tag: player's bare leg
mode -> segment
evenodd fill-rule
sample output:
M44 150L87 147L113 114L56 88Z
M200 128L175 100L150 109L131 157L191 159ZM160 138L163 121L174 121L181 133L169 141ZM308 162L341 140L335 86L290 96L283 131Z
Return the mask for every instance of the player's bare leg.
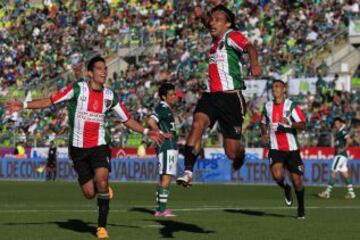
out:
M303 180L302 175L295 173L291 173L291 178L295 191L298 204L297 215L298 219L305 219L305 215L304 198L304 191Z
M106 167L102 167L100 168L95 169L95 177L97 192L97 200L99 212L98 220L97 237L100 239L106 239L109 237L106 229L108 212L109 212L109 207L110 197L108 185L109 171Z
M291 206L293 203L293 199L291 191L291 186L285 182L284 167L283 163L276 163L271 166L271 171L273 178L276 182L284 191L284 195L285 205L287 206Z
M94 198L96 193L94 183L94 182L92 179L85 183L86 184L81 185L81 189L83 194L85 198L89 199L93 199Z
M170 193L169 188L172 179L172 175L164 174L160 176L160 180L156 194L157 194L156 198L157 206L156 211L154 215L156 217L174 217L177 215L173 214L172 210L166 207L168 198Z
M205 129L210 125L210 121L207 115L203 113L199 112L195 113L191 131L187 139L185 149L185 170L183 175L176 179L177 184L187 187L191 186L193 166L194 166L196 159L199 153L195 147L201 140L202 135Z
M245 158L245 148L242 143L241 140L233 139L225 139L224 142L224 147L225 153L229 159L230 159L234 162L233 163L232 165L234 170L238 170L243 166Z

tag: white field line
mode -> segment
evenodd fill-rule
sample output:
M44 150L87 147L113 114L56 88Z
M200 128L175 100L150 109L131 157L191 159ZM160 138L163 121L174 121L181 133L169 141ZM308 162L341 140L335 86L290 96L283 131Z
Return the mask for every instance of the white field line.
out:
M189 212L208 211L237 210L292 210L297 208L295 207L200 207L196 208L174 208L173 211L178 212ZM95 208L93 209L0 209L0 213L73 213L77 213L98 212ZM306 209L320 210L324 209L329 210L360 210L360 206L306 206ZM131 212L131 209L111 209L110 212L115 213L120 213Z

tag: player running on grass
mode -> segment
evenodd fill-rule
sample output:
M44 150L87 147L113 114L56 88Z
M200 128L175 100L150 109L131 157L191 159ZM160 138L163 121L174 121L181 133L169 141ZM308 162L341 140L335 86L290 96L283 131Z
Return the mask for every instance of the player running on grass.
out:
M297 216L300 220L305 218L303 175L303 163L300 154L297 138L297 130L302 130L305 126L305 118L303 113L299 107L289 99L285 97L286 87L284 82L280 80L275 80L272 84L272 93L274 97L274 100L266 102L263 111L262 123L261 128L263 142L268 144L270 135L270 142L269 157L271 170L273 178L276 182L284 191L286 205L291 206L293 202L290 185L285 182L285 167L290 173L291 179L294 186L298 204Z
M348 161L346 150L351 145L352 141L349 133L346 127L345 121L342 118L338 117L334 119L333 127L336 129L335 138L335 157L332 164L331 170L332 170L330 178L328 182L328 185L325 191L318 193L318 197L327 199L331 197L331 192L336 182L336 173L339 172L344 179L347 186L348 191L345 195L345 199L354 199L356 196L353 188L351 176L349 175L347 163Z
M162 130L162 132L171 133L172 137L165 140L162 144L157 146L157 153L159 164L160 181L156 193L156 201L157 207L154 215L157 217L171 217L175 216L172 212L172 210L166 207L170 191L168 190L173 176L175 176L177 172L177 162L178 158L177 141L174 116L171 108L175 105L177 99L174 85L167 83L165 83L160 86L158 93L161 100L155 109L148 121L150 128L156 131Z
M234 30L235 24L235 17L233 13L223 5L218 5L211 11L210 29L210 33L213 38L213 44L210 50L209 69L209 91L203 94L196 107L191 131L186 142L184 155L185 159L185 173L177 179L177 184L187 187L191 185L193 167L200 150L200 143L203 132L209 127L213 126L215 122L219 122L220 130L224 138L224 145L225 153L229 159L233 160L233 168L236 170L240 169L244 161L245 151L241 141L242 124L246 110L245 101L241 92L245 87L242 70L243 69L242 56L245 52L248 54L250 62L250 71L253 76L259 76L261 72L261 67L257 58L257 52L255 48L241 32Z
M109 239L108 233L106 228L109 209L109 201L113 192L108 185L111 155L109 145L111 139L105 129L105 113L111 111L115 112L124 125L139 133L149 136L154 142L159 143L163 140L163 136L157 131L149 131L149 129L142 127L138 122L131 118L125 108L118 100L113 91L104 86L107 76L107 69L105 61L101 56L96 56L90 60L87 66L87 71L90 82L76 82L55 93L50 97L24 102L13 100L6 103L6 108L11 112L18 111L24 109L39 109L46 108L61 102L67 101L67 105L69 120L69 155L73 162L74 168L78 175L78 181L84 196L88 199L93 199L97 193L98 217L98 226L96 234L99 239Z

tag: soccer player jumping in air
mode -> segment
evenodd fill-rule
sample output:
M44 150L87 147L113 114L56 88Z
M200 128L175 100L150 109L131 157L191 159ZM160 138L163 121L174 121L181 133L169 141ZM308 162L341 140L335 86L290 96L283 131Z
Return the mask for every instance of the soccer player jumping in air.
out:
M249 40L238 31L234 30L235 26L235 17L233 13L223 5L218 5L212 9L209 25L210 27L210 33L213 39L213 44L210 50L209 69L209 87L208 92L203 93L202 97L198 102L196 107L191 131L187 139L185 147L185 169L184 174L177 179L177 184L187 187L191 185L193 167L200 150L199 148L202 134L207 128L213 126L215 122L219 123L220 129L224 139L224 145L225 153L229 159L233 160L233 166L235 170L240 169L244 161L245 151L241 141L241 137L242 125L246 109L245 102L241 92L245 87L242 69L243 69L242 56L245 52L248 54L250 62L250 71L253 76L259 76L261 73L261 67L258 61L258 55L256 50Z
M294 186L298 204L297 215L298 219L305 219L303 175L303 163L300 154L297 138L297 130L301 130L305 128L305 118L303 113L299 107L289 99L285 97L286 87L284 82L280 80L275 80L272 84L272 93L275 99L265 103L263 113L261 129L263 142L268 144L270 135L270 142L269 157L271 170L273 178L276 182L284 191L286 205L291 206L293 202L290 185L285 182L285 176L284 169L286 168L290 173L291 179Z
M124 106L120 103L112 90L104 87L105 82L107 78L107 68L104 58L97 56L90 60L87 66L87 71L90 82L76 82L55 93L50 97L24 102L13 100L6 103L6 107L11 113L17 111L24 109L39 109L46 108L61 102L67 101L67 105L69 121L69 154L78 175L78 181L84 196L88 199L93 199L97 194L98 214L98 226L96 234L99 239L109 239L108 233L106 228L109 209L109 201L111 197L112 190L108 185L111 155L109 145L111 139L105 129L105 113L109 111L114 111L122 122L125 125L136 132L146 134L155 142L159 144L163 141L164 137L159 131L149 131L149 129L142 127L138 122L131 118Z

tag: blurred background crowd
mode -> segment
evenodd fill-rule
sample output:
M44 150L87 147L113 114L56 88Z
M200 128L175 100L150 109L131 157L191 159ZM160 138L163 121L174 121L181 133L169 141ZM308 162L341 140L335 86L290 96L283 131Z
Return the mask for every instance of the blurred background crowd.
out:
M87 80L83 70L87 59L99 53L106 57L109 62L118 57L123 50L133 49L122 57L126 63L125 67L112 71L109 75L108 86L114 90L135 119L144 122L157 102L157 88L162 82L167 81L174 83L177 89L178 105L176 109L177 123L180 143L184 141L185 137L191 126L193 109L202 91L206 88L207 74L207 53L211 43L210 35L201 23L192 13L195 4L209 10L213 1L165 0L60 0L28 1L17 0L4 3L0 2L0 94L2 103L9 98L30 99L48 95L53 91L59 89L72 82ZM328 75L329 70L326 65L316 66L311 58L304 58L304 53L316 49L329 39L346 31L349 17L360 16L359 3L355 0L324 1L314 0L291 1L283 0L240 0L224 2L236 13L236 27L251 40L258 50L263 70L263 79L270 80L279 78L292 67L294 77L318 77L315 94L289 96L298 103L306 114L307 129L299 135L302 146L331 146L333 140L331 130L332 119L337 116L342 116L350 127L354 146L360 146L360 94L356 91L346 92L344 88L337 87L336 80L328 82L322 81L322 77ZM67 133L67 121L66 110L62 105L53 107L44 111L24 111L10 116L6 114L1 103L0 110L1 121L0 138L0 146L13 146L15 142L22 141L29 146L42 146L52 140L56 140L58 145L66 145ZM268 96L265 91L263 95L255 96L247 99L248 109L244 126L244 141L248 147L260 147L260 123L262 106ZM113 146L137 146L143 139L139 136L126 130L114 117L108 123L108 129L113 134ZM204 135L204 146L217 146L222 143L215 126Z

